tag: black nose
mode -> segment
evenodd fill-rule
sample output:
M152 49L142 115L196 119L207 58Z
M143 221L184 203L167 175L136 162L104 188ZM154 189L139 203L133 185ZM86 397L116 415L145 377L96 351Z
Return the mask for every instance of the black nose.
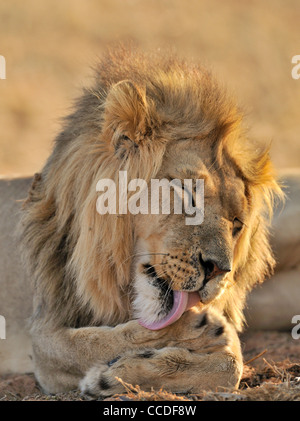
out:
M212 260L203 260L203 259L200 253L199 258L200 262L204 269L205 273L205 280L207 281L214 278L219 275L231 271L231 268L226 268L216 262Z

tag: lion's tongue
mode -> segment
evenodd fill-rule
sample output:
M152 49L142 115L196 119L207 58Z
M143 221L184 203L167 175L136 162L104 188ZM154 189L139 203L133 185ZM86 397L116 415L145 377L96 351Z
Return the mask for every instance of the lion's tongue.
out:
M191 292L191 293L180 291L174 291L173 302L173 306L169 314L159 321L151 323L147 323L140 319L139 322L141 325L151 330L158 330L163 328L173 323L179 319L183 313L200 301L199 294L196 292Z

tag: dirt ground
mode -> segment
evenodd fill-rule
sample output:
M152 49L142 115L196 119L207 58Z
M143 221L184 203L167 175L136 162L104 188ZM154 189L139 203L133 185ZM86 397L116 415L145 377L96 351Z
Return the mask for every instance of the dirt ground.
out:
M144 392L137 386L124 383L124 394L111 397L107 400L167 401L179 400L186 401L300 401L300 340L293 339L289 332L249 332L241 336L241 340L245 364L242 379L238 390L225 389L212 392L204 392L198 395L175 395L162 390L149 392ZM73 392L48 396L41 392L32 374L9 376L0 380L0 401L58 401L87 400L78 392Z

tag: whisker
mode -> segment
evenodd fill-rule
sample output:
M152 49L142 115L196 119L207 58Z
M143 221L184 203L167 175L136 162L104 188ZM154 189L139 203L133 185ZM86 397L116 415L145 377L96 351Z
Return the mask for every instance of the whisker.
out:
M154 268L162 265L166 265L168 263L166 262L161 262L163 263L152 264L154 265L149 265L149 268L152 267Z
M157 277L158 278L162 280L164 284L165 283L168 282L164 279L160 277L163 275L166 275L167 274L165 270L163 270L159 271L159 272L155 270Z
M163 255L167 256L170 254L168 253L161 253L157 252L159 253L149 252L151 253L137 253L133 254L128 257L123 261L120 263L122 264L129 260L130 258L138 256L146 256L150 255L148 256L155 255Z
M171 286L165 279L161 278L162 275L167 275L166 271L159 271L161 272L156 274L159 276L157 277L161 279L163 285L165 284L167 285L167 289L162 299L162 305L164 305L167 300L170 293L172 291Z
M180 270L180 268L178 268L176 273L173 276L168 284L168 287L166 292L163 298L163 303L167 301L168 297L168 295L173 289L172 290L172 286L174 283L174 278Z

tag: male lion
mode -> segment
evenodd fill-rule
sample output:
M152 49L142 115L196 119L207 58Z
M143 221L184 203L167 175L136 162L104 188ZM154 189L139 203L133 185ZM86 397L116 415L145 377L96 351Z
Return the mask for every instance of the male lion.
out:
M243 324L243 309L247 292L271 273L274 263L268 240L268 221L275 196L281 196L281 191L275 179L267 150L259 148L246 138L241 128L241 116L234 103L206 70L173 58L158 55L148 56L120 49L107 54L98 66L94 89L86 90L69 117L41 174L36 175L24 206L21 224L21 235L28 276L32 282L34 294L31 330L35 375L43 389L52 394L80 387L87 394L104 397L122 391L123 387L116 377L145 389L162 387L173 392L197 392L222 386L238 386L243 366L238 334ZM151 179L205 179L204 222L199 225L185 225L185 214L99 214L96 210L98 180L112 179L118 187L120 170L127 171L128 181L139 177L149 183ZM170 324L170 312L177 311L176 297L187 299L180 311L186 310L175 323ZM161 329L154 330L141 326L148 325L165 320Z

